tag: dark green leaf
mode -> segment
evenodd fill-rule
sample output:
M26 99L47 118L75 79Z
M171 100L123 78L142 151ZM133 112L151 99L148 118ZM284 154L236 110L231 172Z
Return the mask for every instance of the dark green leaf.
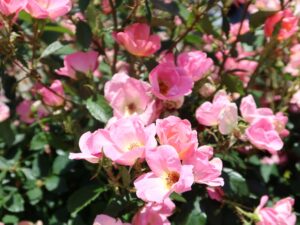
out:
M228 188L229 188L229 192L234 196L247 196L249 193L248 187L246 181L246 179L239 173L229 168L224 168L223 170L225 174L224 179L225 177L225 187Z
M22 196L18 193L12 193L12 197L5 203L5 207L8 211L13 212L15 213L24 211L24 200Z
M47 145L48 144L49 134L42 132L40 132L36 134L32 139L30 145L30 149L33 150L39 150L44 149L45 145Z
M256 28L263 24L264 24L265 20L269 17L273 15L276 12L272 11L259 11L253 14L251 14L250 19L250 25L252 28Z
M86 103L86 106L91 115L96 119L104 123L106 123L112 116L112 111L106 100L105 100L103 96L99 95L98 94L97 99L89 98Z
M86 10L90 2L90 0L79 0L79 4L78 2L80 10L83 12Z
M76 214L91 203L93 201L99 197L102 193L106 191L106 189L105 187L101 187L98 185L88 185L84 187L83 187L72 194L68 200L67 206L70 213L71 213L74 215Z
M52 170L53 174L59 175L60 174L64 172L70 164L71 162L68 157L68 155L60 155L56 157L52 166Z
M34 205L39 202L42 198L43 194L41 190L42 189L35 187L37 188L32 189L28 191L27 192L26 194L29 199L30 203L33 205Z
M92 31L90 27L87 23L83 21L79 21L76 25L76 36L77 40L79 43L83 48L88 48L90 45L92 41Z

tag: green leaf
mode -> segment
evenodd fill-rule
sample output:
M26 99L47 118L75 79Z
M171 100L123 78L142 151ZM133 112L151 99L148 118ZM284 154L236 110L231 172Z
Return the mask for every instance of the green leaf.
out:
M92 202L98 198L101 194L107 190L106 187L99 187L99 185L88 185L86 186L81 188L73 193L68 200L67 205L68 211L74 215L75 215L80 211L87 206Z
M57 176L53 176L46 178L45 182L45 186L48 191L52 191L56 189L57 188L58 188L60 180L61 179Z
M61 155L57 156L53 163L52 168L52 172L57 175L61 174L62 173L67 170L67 168L70 164L71 162L68 157L68 155Z
M42 198L43 194L40 188L37 187L28 191L27 192L26 194L29 199L30 203L33 205L37 204Z
M148 23L151 23L152 15L150 7L150 4L148 0L145 0L145 6L146 16Z
M106 123L112 116L112 110L103 96L99 95L98 95L96 99L90 98L86 101L86 106L88 110L93 117L101 122Z
M15 224L19 221L18 217L17 217L13 215L6 215L2 218L2 222L6 224Z
M276 170L276 166L274 165L261 165L260 170L260 172L265 183L268 183L270 179L270 177L274 172Z
M42 55L41 53L41 58L44 58L52 54L60 49L64 47L64 46L60 41L56 41L52 43L43 51Z
M171 199L178 202L186 203L187 201L183 196L175 192L173 192L170 196Z
M247 196L249 193L248 187L246 181L246 179L239 173L229 168L224 168L223 170L225 174L224 179L225 177L225 186L228 190L229 187L229 193L230 191L233 196Z
M14 133L10 125L11 123L7 120L3 122L0 122L0 140L1 138L4 142L5 143L9 146L10 146L14 143L15 137Z
M206 214L202 212L198 212L198 211L194 209L189 215L185 224L186 225L205 225L206 223L206 218L207 220Z
M76 25L76 36L77 40L79 43L83 48L88 48L90 45L92 41L92 31L90 27L87 23L83 21L79 21Z
M8 211L13 212L15 213L24 211L24 200L22 196L18 193L12 193L12 197L5 203L5 207Z
M78 2L80 10L83 12L86 10L90 2L90 0L79 0L79 4Z
M259 11L255 13L250 15L250 25L252 28L256 28L263 24L264 24L265 20L269 17L273 15L276 12L274 11Z
M240 80L238 76L231 75L227 74L224 74L222 77L222 82L230 92L237 92L241 94L242 96L244 93L244 89L242 81Z
M30 145L30 149L33 150L39 150L44 149L45 145L47 145L48 144L49 134L42 132L40 132L36 134L32 139Z

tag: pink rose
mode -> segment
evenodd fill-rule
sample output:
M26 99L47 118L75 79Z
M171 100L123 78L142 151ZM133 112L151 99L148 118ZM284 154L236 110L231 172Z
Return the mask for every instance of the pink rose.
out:
M6 16L9 16L14 14L18 15L17 14L26 7L28 0L1 0L0 3L0 13Z
M270 120L266 118L261 118L252 123L246 130L245 133L247 137L251 144L253 144L256 148L269 151L271 153L273 153L282 149L283 145L283 143L277 131L276 131L274 126Z
M93 221L93 225L131 225L128 223L123 223L119 218L115 218L102 214L101 214L96 217L94 223Z
M104 92L105 97L108 101L110 105L113 109L114 117L119 118L128 117L133 115L137 115L145 124L149 124L155 120L158 116L160 112L161 107L159 103L154 97L151 92L151 86L147 83L143 81L129 77L126 73L121 72L114 75L110 81L106 82Z
M157 203L151 202L146 204L141 210L137 212L133 218L132 223L132 225L169 225L171 224L167 218L169 216L172 214L175 208L175 204L168 198L166 199L165 199L163 203Z
M16 109L16 112L19 116L21 121L29 124L33 123L35 121L40 118L47 116L48 114L47 110L43 107L44 106L37 102L35 102L35 103L30 100L24 100L20 103L19 103Z
M260 221L255 224L258 225L295 225L296 223L296 215L291 211L293 211L294 199L290 198L290 197L282 199L276 203L273 207L265 207L266 204L268 200L268 195L267 197L266 195L261 198L259 206L256 208L255 212L259 217Z
M145 127L141 120L133 116L134 117L122 118L114 122L106 129L102 131L103 137L103 142L102 140L104 154L113 161L121 165L126 165L131 166L135 163L138 158L144 158L144 153L147 149L156 147L157 143L155 137L155 125L153 124Z
M266 37L271 37L275 28L275 26L279 23L281 23L280 28L278 35L278 40L283 40L287 39L293 35L298 29L298 21L299 19L293 15L293 12L289 9L285 9L284 11L280 11L275 14L267 19L265 22L265 27L264 29Z
M208 187L206 188L209 198L210 198L217 201L222 202L223 198L225 194L223 190L221 189L223 188L217 187Z
M56 107L61 106L65 103L64 102L65 95L62 83L60 80L54 80L54 81L49 88L43 87L42 87L37 91L42 97L43 102L47 105L50 106Z
M197 81L201 79L212 67L213 65L213 61L209 58L207 57L206 53L199 51L189 51L191 52L180 53L177 59L177 66L185 70L185 71L187 75L192 77L193 81Z
M71 10L72 6L72 1L70 0L28 0L28 3L25 10L29 13L32 17L40 19L45 19L49 18L53 20L57 19L57 18L66 14Z
M160 145L170 145L174 147L179 155L180 158L183 159L187 157L193 153L197 149L198 145L198 141L197 132L194 130L192 130L190 122L187 120L183 120L178 117L172 116L162 119L158 119L156 122L156 129Z
M191 77L187 75L183 69L176 67L170 63L161 63L152 70L149 75L149 80L152 87L152 91L155 96L160 99L165 100L175 100L183 96L191 93L193 85L193 81Z
M110 4L110 0L101 0L101 9L104 14L110 14L112 11L111 5ZM114 0L111 1L114 2Z
M0 123L4 121L9 118L10 114L10 108L4 103L0 102Z
M147 150L146 153L146 159L147 163L151 170L151 172L146 173L137 178L134 182L134 185L136 189L136 193L138 197L147 202L155 202L160 203L164 201L172 192L181 193L191 190L192 185L194 180L193 175L193 166L189 165L182 165L178 154L176 150L171 146L167 145L162 145L156 148Z
M79 145L81 153L70 153L69 158L72 159L84 159L92 163L97 163L102 157L102 151L103 145L102 143L104 138L103 137L103 131L104 130L100 129L92 133L91 132L87 132L82 135L79 140Z
M219 124L219 118L222 111L225 107L226 105L230 104L230 100L228 96L224 90L219 90L215 95L212 102L204 102L196 111L196 117L199 123L206 126L215 126Z
M294 93L290 101L291 104L296 104L300 109L300 90L298 90L298 91Z
M85 74L89 73L93 73L94 76L99 76L99 72L97 71L98 67L98 53L94 51L91 51L87 52L78 52L65 56L64 61L64 67L57 70L56 71L57 74L69 77L73 79L77 79L76 74L76 72L84 73Z
M125 28L124 32L121 32L113 33L113 38L129 52L134 55L144 57L149 56L153 54L158 50L161 48L160 39L158 35L150 35L150 29L149 25L142 23L135 23L131 25L130 25Z
M223 186L224 182L223 178L220 177L222 172L223 165L221 159L217 158L215 158L211 159L213 155L213 148L209 146L202 146L196 150L193 155L192 155L183 161L184 166L185 165L192 165L193 167L194 179L196 183L206 184L206 185L214 187L219 186Z
M296 44L291 48L291 52L289 62L287 66L285 67L284 71L287 73L291 74L293 76L299 76L300 74L300 44Z
M229 41L232 42L236 41L236 40L238 36L239 35L243 35L249 32L250 30L249 20L244 20L242 24L240 23L242 22L233 23L235 24L230 24L230 33L229 31L230 37Z

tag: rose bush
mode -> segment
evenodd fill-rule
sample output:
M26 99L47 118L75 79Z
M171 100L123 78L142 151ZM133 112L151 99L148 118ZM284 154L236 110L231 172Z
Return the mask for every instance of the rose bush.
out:
M206 0L198 1L156 0L0 0L0 224L89 225L218 225L252 224L261 225L296 225L300 210L300 73L300 49L299 16L300 2L296 0Z

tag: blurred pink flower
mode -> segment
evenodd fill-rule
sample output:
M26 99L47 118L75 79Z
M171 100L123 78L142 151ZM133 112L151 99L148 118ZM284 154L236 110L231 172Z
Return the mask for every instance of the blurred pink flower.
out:
M168 198L167 198L161 203L155 203L151 202L146 204L142 209L137 212L133 218L132 223L132 225L169 225L171 224L167 218L169 216L172 214L175 208L175 204Z
M191 190L192 185L194 180L193 175L193 166L189 165L182 165L178 154L176 150L171 146L167 145L162 145L156 148L147 150L146 153L146 159L147 163L151 170L151 172L144 174L139 177L134 181L134 185L136 189L136 193L138 197L147 202L155 202L160 203L164 201L172 192L181 193Z
M203 78L204 75L211 69L213 65L213 61L209 58L207 57L206 53L205 53L201 51L192 51L188 52L180 53L177 59L177 66L185 70L185 71L187 75L192 77L193 81L197 81Z
M293 46L290 51L290 56L288 65L286 66L284 70L286 73L290 73L293 76L299 76L300 74L300 44L297 44Z
M69 77L73 79L77 79L76 74L76 72L78 72L86 74L90 72L91 74L92 72L94 76L99 76L99 72L97 71L99 63L98 62L98 53L94 51L91 51L87 52L78 52L65 56L64 61L64 67L57 70L56 71L57 74Z
M294 93L290 101L291 104L296 104L300 109L300 90L298 90L298 91Z
M184 159L191 155L197 149L198 145L198 140L197 133L194 129L193 131L189 120L183 120L178 117L172 116L162 119L158 119L156 122L156 127L157 135L159 139L159 143L162 145L170 145L174 147L179 155L180 159Z
M10 114L10 109L5 103L1 102L0 103L0 123L4 121L9 118Z
M6 16L8 16L16 14L16 15L22 10L25 8L28 2L28 0L1 0L0 3L0 13Z
M45 19L49 18L53 20L57 19L57 18L66 14L71 10L72 6L72 1L70 0L28 0L28 3L25 10L29 13L32 17L40 19Z
M267 19L265 22L265 27L264 29L266 37L271 37L275 28L275 27L278 23L282 23L280 25L280 29L278 35L278 40L283 40L287 39L293 35L298 29L298 23L299 19L295 16L294 16L292 11L289 9L285 9L284 11L280 11L275 14Z
M126 73L121 72L114 75L110 81L106 82L104 92L106 98L113 109L114 115L117 118L128 117L133 115L137 115L146 125L154 121L158 116L160 112L161 107L159 102L155 99L151 92L151 86L147 83L143 81L129 77Z
M183 163L185 165L192 165L193 167L194 179L196 183L205 184L209 186L215 187L218 186L223 186L224 182L223 178L220 177L222 172L223 165L221 159L217 158L212 158L213 156L213 148L209 146L202 146L195 150L194 152L191 156L184 160Z
M256 0L255 5L259 10L268 11L277 11L281 9L281 5L280 0ZM284 2L286 2L285 0Z
M140 23L137 23L130 25L125 28L124 32L121 32L113 33L113 38L129 52L134 55L144 57L149 56L153 54L158 50L159 50L161 46L160 39L158 35L150 35L150 28L148 24Z
M193 81L191 77L187 75L185 71L181 68L177 67L171 63L161 63L152 70L149 75L149 80L152 87L152 91L154 95L158 98L162 100L175 100L183 96L191 93L193 85Z
M62 83L60 80L54 80L50 87L49 88L45 87L42 87L36 91L42 96L43 103L44 102L46 105L55 107L62 106L64 103L65 99L65 95Z
M218 187L206 187L207 192L209 197L214 200L221 202L222 202L223 198L225 194L222 188Z
M200 106L197 108L196 113L196 118L200 124L204 125L205 126L214 126L218 125L220 121L219 119L221 112L225 107L226 105L230 104L230 100L228 96L224 90L219 90L215 95L212 102L205 102Z
M110 0L101 0L101 9L104 14L110 14L112 12L112 8L110 4ZM114 3L114 0L111 1Z
M250 30L249 20L244 20L243 23L239 22L238 23L230 24L230 32L229 30L230 37L229 41L232 42L236 41L236 40L238 36L239 35L243 35L249 32Z
M126 165L131 166L135 163L137 159L142 158L143 160L145 152L147 149L156 147L157 143L155 137L155 125L153 124L145 127L141 120L138 119L138 117L133 116L126 118L122 118L118 120L113 123L106 129L102 131L103 138L102 143L105 156L109 158L113 161L121 165Z
M277 131L276 131L274 126L270 120L266 118L263 118L256 120L246 129L245 133L247 137L251 144L253 144L256 148L269 151L271 154L282 149L283 145L283 143Z
M124 223L118 218L114 218L107 215L101 214L96 217L94 223L93 221L93 225L131 225L128 223Z
M281 199L280 201L276 202L274 206L272 207L265 207L266 204L269 198L266 195L261 198L259 206L256 208L255 212L259 217L260 221L255 224L258 225L289 225L295 225L296 223L296 215L291 211L293 211L294 199L289 197L287 198Z
M22 122L30 124L34 122L38 119L44 117L48 115L48 113L44 107L40 103L36 102L35 103L30 100L24 100L20 103L19 103L16 109L16 113L19 115L20 119Z
M103 139L104 141L103 134L103 129L99 129L92 133L88 131L81 136L79 140L79 145L81 153L70 153L69 158L72 159L84 159L92 163L97 163L102 157Z
M267 156L261 159L261 163L263 164L272 165L280 165L284 164L288 161L288 157L285 151L279 151L281 152L276 152L271 154L271 156L267 157Z

